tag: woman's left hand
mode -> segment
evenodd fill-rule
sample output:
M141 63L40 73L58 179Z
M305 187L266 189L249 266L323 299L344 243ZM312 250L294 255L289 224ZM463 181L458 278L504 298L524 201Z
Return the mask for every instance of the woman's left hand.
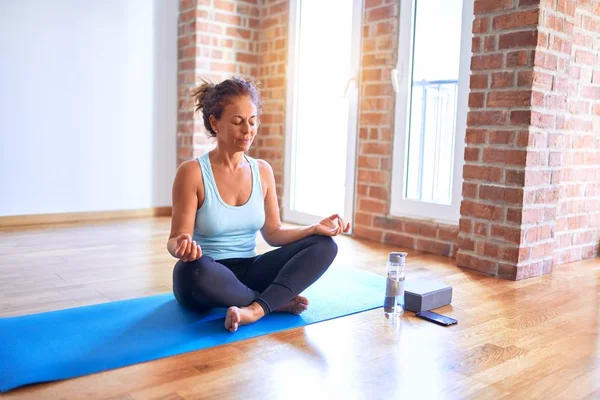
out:
M345 223L342 218L339 214L334 214L322 220L316 225L314 225L316 235L317 234L327 236L335 236L343 232L345 233L350 230L350 223Z

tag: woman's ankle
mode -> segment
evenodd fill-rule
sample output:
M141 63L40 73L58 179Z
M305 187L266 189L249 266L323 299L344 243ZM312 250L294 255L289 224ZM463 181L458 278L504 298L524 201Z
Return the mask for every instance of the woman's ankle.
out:
M248 306L246 308L251 311L254 316L257 320L261 318L265 315L265 312L262 306L257 302L253 302Z

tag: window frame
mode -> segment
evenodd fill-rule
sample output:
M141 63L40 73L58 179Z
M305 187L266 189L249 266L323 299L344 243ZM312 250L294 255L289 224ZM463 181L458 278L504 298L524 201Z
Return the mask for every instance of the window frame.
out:
M472 27L474 18L473 7L473 0L463 0L458 87L456 121L455 129L451 204L447 205L417 200L410 200L405 198L406 172L408 156L409 109L410 103L413 54L415 0L401 0L400 8L400 26L398 32L398 61L396 67L392 72L392 81L396 95L394 144L393 148L392 181L390 209L390 215L394 216L433 220L433 221L452 224L458 224L460 217L460 206L462 199L462 171L464 164L465 136L468 107L471 55L472 57Z

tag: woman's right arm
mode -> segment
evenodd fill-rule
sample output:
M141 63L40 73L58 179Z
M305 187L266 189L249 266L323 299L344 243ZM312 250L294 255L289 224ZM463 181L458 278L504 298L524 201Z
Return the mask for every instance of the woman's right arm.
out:
M172 191L172 208L171 229L167 245L167 249L172 256L183 261L192 261L201 257L201 249L196 243L192 241L196 212L203 199L204 195L202 176L197 160L193 159L183 163L178 167L174 181Z

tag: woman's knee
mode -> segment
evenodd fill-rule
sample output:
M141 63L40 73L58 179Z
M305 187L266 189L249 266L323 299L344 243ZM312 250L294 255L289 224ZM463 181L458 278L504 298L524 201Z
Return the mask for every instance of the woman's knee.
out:
M212 261L209 257L203 256L196 260L188 262L178 261L173 272L173 283L174 287L186 288L190 290L196 289L199 283L207 281L203 277L206 273L209 267L209 263Z
M313 240L316 241L314 245L318 248L319 254L325 256L333 261L337 255L338 251L338 247L336 243L332 237L320 235L313 235Z
M205 291L209 288L204 287L211 279L205 279L205 275L210 267L209 263L213 260L208 257L203 256L196 260L189 262L178 261L173 272L173 290L176 300L181 304L187 308L199 311L208 307L209 303L205 295Z

